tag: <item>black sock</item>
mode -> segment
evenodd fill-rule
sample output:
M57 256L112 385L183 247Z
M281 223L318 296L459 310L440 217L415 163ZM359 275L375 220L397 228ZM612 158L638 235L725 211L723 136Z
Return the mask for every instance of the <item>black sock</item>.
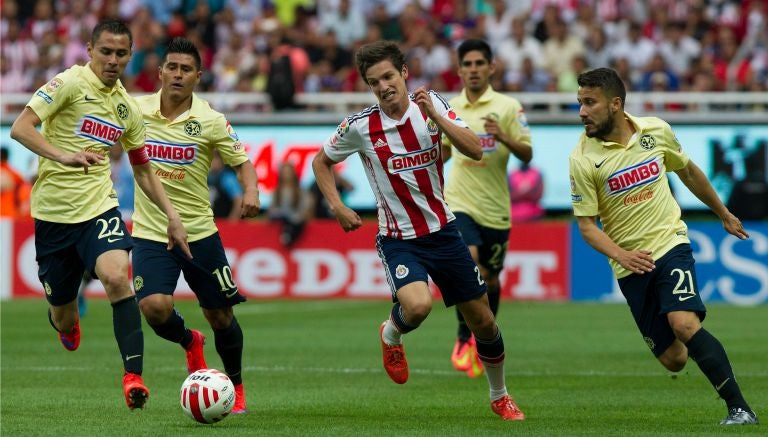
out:
M216 349L222 360L225 371L234 385L238 385L242 383L242 363L243 341L243 332L237 321L237 319L233 316L230 326L224 329L213 329Z
M495 317L497 315L500 303L500 288L498 284L493 286L488 286L487 297L488 295L489 305L491 310Z
M494 338L488 339L481 339L476 337L476 346L478 355L481 361L494 364L503 362L505 357L504 344L500 331L497 328L497 332Z
M143 360L144 342L143 333L141 329L141 317L135 295L112 304L113 312L113 323L114 333L123 361L125 371L131 373L141 374L143 369Z
M190 330L186 328L183 317L174 309L168 319L162 323L157 325L149 324L156 334L162 338L172 342L180 344L184 348L188 347L193 338Z
M745 400L735 379L729 360L721 343L705 329L700 328L686 344L688 351L689 357L693 359L718 393L725 401L728 408L739 407L751 411Z
M468 342L472 334L470 329L467 324L460 310L456 306L456 312L458 323L457 338L462 342Z
M405 334L414 330L419 327L416 325L411 325L405 320L405 316L403 312L401 304L398 302L393 305L391 312L391 318L397 329L401 334Z

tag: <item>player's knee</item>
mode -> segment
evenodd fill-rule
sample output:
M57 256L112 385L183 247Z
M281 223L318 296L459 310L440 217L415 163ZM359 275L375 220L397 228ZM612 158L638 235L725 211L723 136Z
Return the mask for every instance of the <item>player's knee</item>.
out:
M700 321L699 320L695 313L688 313L684 315L675 317L670 315L668 319L672 330L676 338L683 343L687 343L701 327Z
M102 283L109 298L113 302L129 296L132 294L130 283L126 275L119 271L115 270L111 271L100 272L99 279Z
M687 355L676 355L674 356L660 356L659 360L663 366L667 369L672 372L678 372L682 370L685 366L687 362Z
M139 301L139 307L147 322L151 325L158 325L164 323L170 316L174 306L166 304L163 300L157 299L153 299L153 295Z
M203 311L204 315L208 321L212 329L218 330L222 330L228 328L232 322L233 316L233 312L231 308L223 308L221 309L204 309Z
M405 312L408 323L417 326L421 324L427 317L431 311L432 307L432 303L431 300L424 300L420 301L411 303L408 308L405 308Z

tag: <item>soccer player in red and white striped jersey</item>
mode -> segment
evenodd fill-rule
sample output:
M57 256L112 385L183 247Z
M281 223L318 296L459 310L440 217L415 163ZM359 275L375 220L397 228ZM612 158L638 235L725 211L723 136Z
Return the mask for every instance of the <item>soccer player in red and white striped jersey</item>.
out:
M492 410L506 420L523 420L524 416L507 393L504 375L504 346L500 331L488 303L486 284L461 237L443 195L443 162L441 154L441 135L445 135L459 152L476 160L482 157L480 140L437 93L420 88L409 94L406 87L408 72L403 55L395 43L381 41L362 46L356 54L356 67L377 98L378 104L346 118L326 141L312 163L317 183L344 231L353 231L363 224L358 214L343 203L335 185L332 167L355 152L360 156L373 192L377 200L379 229L376 244L392 291L393 305L390 316L379 328L385 369L394 382L402 384L408 380L408 368L401 339L402 335L416 329L426 318L432 309L432 298L428 284L430 276L440 290L446 306L458 305L477 340L477 351L488 377Z

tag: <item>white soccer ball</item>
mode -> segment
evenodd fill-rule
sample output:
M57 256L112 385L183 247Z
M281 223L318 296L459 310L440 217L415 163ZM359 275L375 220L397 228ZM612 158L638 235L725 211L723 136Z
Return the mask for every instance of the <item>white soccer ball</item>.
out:
M230 413L235 402L235 393L234 386L229 377L224 373L214 369L201 369L189 375L182 384L180 392L180 399L181 407L188 416L199 422L208 424L220 421Z

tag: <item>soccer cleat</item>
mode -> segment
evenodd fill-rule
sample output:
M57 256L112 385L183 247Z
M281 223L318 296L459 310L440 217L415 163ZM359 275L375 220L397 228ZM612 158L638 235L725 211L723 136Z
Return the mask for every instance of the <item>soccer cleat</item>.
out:
M139 374L126 372L123 378L123 384L124 394L128 408L132 410L138 408L143 408L149 396L149 390L144 386L142 377Z
M452 352L451 359L454 368L458 371L466 372L472 367L471 356L475 348L475 340L473 336L467 341L462 341L461 339L457 339Z
M484 372L484 367L477 354L476 347L473 345L470 352L470 366L466 373L470 378L476 378L482 376Z
M53 322L51 309L49 307L48 312L48 317L50 325L56 330L59 335L60 341L66 350L71 351L75 351L79 347L80 341L80 330L79 317L76 321L72 331L68 333L63 332L59 330Z
M243 384L234 385L236 394L235 403L232 409L231 414L240 414L247 413L246 403Z
M185 348L188 373L191 374L198 370L208 368L205 360L203 347L205 343L205 336L199 331L195 330L191 330L192 338L192 342Z
M757 418L755 413L750 411L745 410L739 407L735 407L730 409L727 417L720 422L721 425L739 425L758 424L759 422Z
M396 345L388 345L383 338L383 331L386 324L386 321L381 324L380 331L380 338L383 355L383 361L384 367L389 377L397 384L404 384L408 379L408 365L404 353L404 349L402 344Z
M523 412L518 407L509 395L504 395L503 397L491 402L491 407L494 413L500 416L504 420L521 421L525 419Z

